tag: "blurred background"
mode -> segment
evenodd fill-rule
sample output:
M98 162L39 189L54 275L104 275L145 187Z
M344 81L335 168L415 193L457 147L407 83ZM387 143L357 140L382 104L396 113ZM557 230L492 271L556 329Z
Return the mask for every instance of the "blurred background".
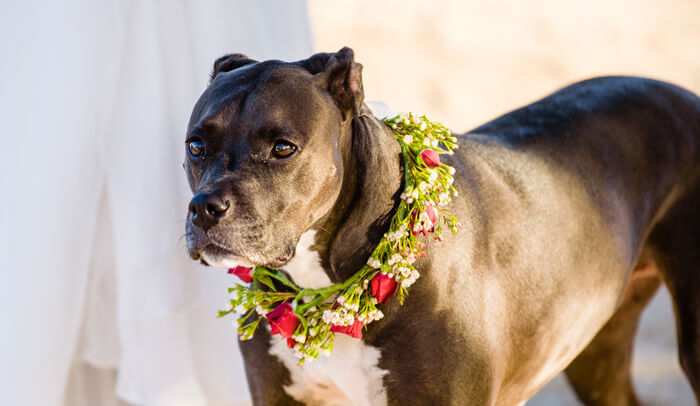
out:
M437 0L428 2L419 0L334 2L310 0L309 7L316 50L329 51L347 45L355 50L356 60L364 65L363 74L366 99L383 101L393 110L423 113L459 132L466 131L499 115L544 96L565 85L592 76L618 74L645 76L669 81L700 93L700 2L696 0L640 0L568 2L549 0L519 1L463 1ZM691 405L695 403L689 386L678 365L673 312L667 291L659 291L644 313L636 344L634 367L635 384L642 401L650 405ZM561 374L529 401L528 405L579 405Z
M606 74L633 74L667 80L700 94L700 2L696 0L640 0L565 2L550 0L434 1L302 0L277 1L67 0L60 2L0 0L0 139L8 149L0 163L0 187L10 199L0 199L0 303L0 405L185 405L227 406L246 404L248 396L231 320L216 320L216 310L224 303L231 280L223 269L204 269L188 260L181 237L189 194L181 168L184 134L191 108L206 85L214 59L226 53L243 52L255 59L302 59L313 53L351 46L362 65L366 99L385 102L392 110L423 113L460 133L577 80ZM634 374L639 396L648 405L693 405L695 400L677 362L673 313L667 292L661 289L644 314L635 349ZM579 405L561 375L530 400L529 405Z
M316 50L336 50L345 45L354 48L357 60L364 64L363 77L367 98L385 100L392 108L402 111L420 111L448 124L456 131L464 131L516 107L533 101L568 83L596 75L625 74L646 76L670 81L696 92L700 91L700 56L696 50L700 44L700 2L693 0L631 0L571 2L536 0L524 2L505 0L481 1L437 0L428 2L416 0L394 1L335 1L309 0L309 8Z

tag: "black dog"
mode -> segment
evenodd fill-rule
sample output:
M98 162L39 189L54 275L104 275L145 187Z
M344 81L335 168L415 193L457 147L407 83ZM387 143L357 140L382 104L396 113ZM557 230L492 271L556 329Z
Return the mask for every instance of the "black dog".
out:
M605 77L577 83L458 137L461 148L446 161L457 170L455 185L461 194L448 206L463 222L459 232L439 244L428 240L427 257L416 263L422 275L402 307L393 300L382 306L386 318L370 325L361 342L338 333L333 356L299 367L280 339L261 327L252 340L240 343L254 404L434 404L514 405L525 401L563 368L579 397L587 404L623 405L637 403L629 375L631 349L639 314L663 279L671 292L676 310L681 364L698 396L700 389L700 135L700 99L688 91L663 82L631 77ZM186 227L190 256L215 266L260 265L286 270L299 286L316 287L347 279L362 266L388 226L403 189L399 146L390 130L364 107L361 70L349 48L336 53L315 55L300 62L254 61L238 53L216 61L212 81L194 108L188 129L186 169L194 194Z

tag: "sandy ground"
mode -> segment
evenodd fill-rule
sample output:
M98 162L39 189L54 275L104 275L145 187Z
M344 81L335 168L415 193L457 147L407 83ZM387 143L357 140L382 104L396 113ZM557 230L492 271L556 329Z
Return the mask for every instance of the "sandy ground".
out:
M661 0L562 2L553 0L468 2L460 1L335 1L311 0L309 6L317 50L332 51L346 45L353 47L358 61L364 65L364 82L367 99L384 101L395 110L425 113L431 118L445 122L456 131L466 130L516 107L534 100L564 85L587 77L606 74L633 74L668 80L700 93L700 0ZM649 405L694 405L691 391L678 366L673 315L668 295L663 289L645 311L638 336L634 367L635 383L642 400ZM528 405L578 405L563 376L558 376L531 400Z

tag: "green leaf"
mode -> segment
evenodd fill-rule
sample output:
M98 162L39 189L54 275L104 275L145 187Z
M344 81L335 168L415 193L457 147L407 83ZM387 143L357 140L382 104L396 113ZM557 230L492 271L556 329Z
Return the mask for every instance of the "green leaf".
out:
M261 283L267 286L274 291L276 290L274 284L268 275L260 275L255 279Z

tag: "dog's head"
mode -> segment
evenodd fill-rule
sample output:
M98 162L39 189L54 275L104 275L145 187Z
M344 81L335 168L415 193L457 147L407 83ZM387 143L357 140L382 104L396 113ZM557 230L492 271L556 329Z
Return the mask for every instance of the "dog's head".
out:
M349 147L350 120L358 114L363 100L361 65L354 62L352 49L344 48L336 53L315 55L306 60L290 63L279 61L256 62L240 54L226 55L215 62L211 82L194 107L187 130L185 167L193 197L190 203L186 226L187 247L191 257L215 266L250 265L264 265L279 268L291 259L301 235L329 213L340 193L343 179L343 149Z

